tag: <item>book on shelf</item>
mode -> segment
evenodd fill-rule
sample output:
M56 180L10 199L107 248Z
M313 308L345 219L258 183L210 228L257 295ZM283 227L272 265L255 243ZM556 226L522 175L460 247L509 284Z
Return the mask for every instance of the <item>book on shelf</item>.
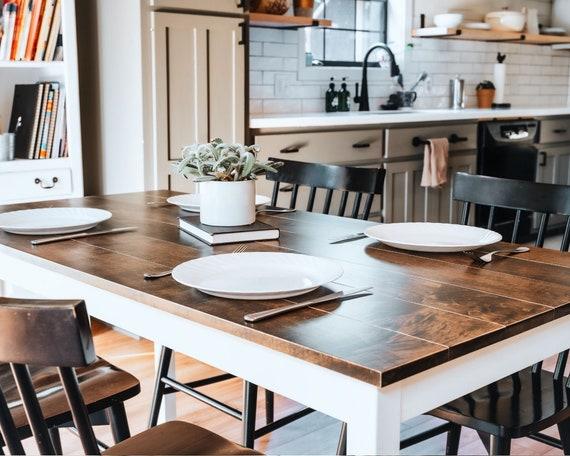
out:
M0 55L0 60L21 61L63 61L63 40L61 31L62 27L61 9L63 0L0 0Z
M220 227L201 224L199 215L196 215L179 218L179 228L183 231L193 236L210 245L214 245L265 240L274 240L279 238L279 229L259 221L257 221L250 225L230 227Z
M15 157L22 159L36 159L59 158L67 156L65 93L64 87L58 82L44 82L36 84L20 84L15 86L9 131L15 133L16 139Z

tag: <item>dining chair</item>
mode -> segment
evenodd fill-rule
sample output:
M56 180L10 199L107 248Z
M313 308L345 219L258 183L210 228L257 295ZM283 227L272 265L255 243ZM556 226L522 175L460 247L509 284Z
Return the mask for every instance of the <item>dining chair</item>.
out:
M124 402L140 393L140 383L135 377L98 357L94 363L76 370L80 388L85 400L90 419L96 425L110 425L115 444L131 436L125 411ZM30 370L31 378L40 398L40 404L52 439L57 450L61 455L61 446L58 429L71 426L72 416L63 389L60 384L56 369L43 366L32 366ZM19 438L23 439L31 436L32 432L26 416L25 409L19 398L16 384L9 365L3 362L0 366L0 388L4 393ZM30 306L39 301L0 298L0 306L10 303L17 303L23 306ZM0 324L0 333L4 336L12 331L9 326L12 322L3 320ZM4 445L0 438L0 449Z
M370 215L374 197L382 194L386 170L306 163L277 159L269 159L283 163L276 173L267 173L267 179L275 182L271 205L276 205L280 183L293 184L290 207L295 208L299 187L304 186L310 187L310 203L305 210L313 211L317 188L326 191L323 213L329 214L334 190L342 192L339 209L337 215L345 215L349 194L354 193L354 201L350 217L368 219ZM234 378L231 374L221 374L214 377L183 383L169 376L169 370L174 352L169 348L162 346L159 360L149 421L149 429L158 423L159 411L164 395L176 392L185 393L235 418L243 421L244 435L244 445L253 449L255 439L263 436L311 413L313 409L304 409L274 421L274 393L265 389L266 425L256 430L256 413L258 386L248 382L244 382L244 405L243 412L197 390L197 388ZM362 200L366 195L366 200L362 206Z
M345 216L350 195L354 193L354 200L349 216L353 218L361 218L368 221L375 196L382 196L386 171L381 168L372 168L354 167L302 162L270 158L269 160L284 163L275 173L267 173L266 177L268 181L274 182L271 204L276 207L280 191L291 191L291 196L289 204L290 209L296 208L300 188L309 187L308 203L304 209L313 213L317 191L325 191L325 196L322 213L326 214L330 213L334 192L341 192L341 198L336 215ZM362 200L365 195L366 199L362 207ZM283 189L282 184L289 185Z
M569 349L558 355L554 372L543 370L543 361L477 390L427 413L452 423L453 429L448 435L448 454L457 454L462 426L477 430L490 455L509 454L512 439L527 437L564 450L564 454L570 454L570 379L564 376ZM494 208L508 208L516 211L512 240L516 242L518 225L522 212L526 211L540 214L540 222L535 246L543 247L550 216L556 214L568 217L560 248L562 252L568 251L570 239L570 186L535 183L524 181L458 173L455 177L453 192L454 199L463 204L461 220L466 225L471 205L483 205L491 208L487 225L492 227ZM554 425L558 426L560 440L541 432Z
M30 301L3 299L0 303L0 362L9 364L26 415L40 454L55 454L56 448L49 432L49 421L42 406L41 391L33 382L30 366L53 367L60 381L60 386L66 397L73 422L78 432L85 454L101 454L90 420L88 405L78 379L79 369L85 369L98 361L89 324L89 319L84 301ZM229 441L214 433L185 422L169 422L124 440L103 453L109 455L206 454L228 454L233 455L260 454ZM11 454L25 454L6 394L0 389L0 431Z

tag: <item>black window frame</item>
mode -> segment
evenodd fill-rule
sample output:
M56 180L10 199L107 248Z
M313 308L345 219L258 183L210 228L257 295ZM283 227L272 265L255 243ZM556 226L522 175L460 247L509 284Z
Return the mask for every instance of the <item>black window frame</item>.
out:
M382 23L383 30L365 30L356 28L357 15L355 10L354 19L354 28L321 27L323 30L323 56L326 57L326 45L327 41L326 36L327 31L331 32L338 31L354 32L354 34L359 32L370 33L376 33L383 34L384 41L382 42L387 43L388 27L388 4L389 0L349 0L354 2L354 8L356 9L358 1L362 1L375 2L384 4L383 25ZM362 61L351 61L323 60L315 59L320 63L317 65L311 65L308 67L361 67L363 63ZM369 67L380 67L380 62L370 62ZM325 0L323 13L323 17L327 18L326 10L327 5ZM356 44L356 38L354 52L355 58L357 53Z

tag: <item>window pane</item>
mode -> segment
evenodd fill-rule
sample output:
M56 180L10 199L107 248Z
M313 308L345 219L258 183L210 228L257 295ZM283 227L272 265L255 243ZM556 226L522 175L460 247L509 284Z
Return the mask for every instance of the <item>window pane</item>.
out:
M327 0L325 8L325 13L327 18L333 20L334 27L348 29L354 29L355 23L355 4L356 0Z
M325 31L325 60L334 61L349 61L351 62L355 60L355 33L352 31L343 31L331 29Z
M356 30L383 31L385 22L384 19L383 14L385 10L385 6L384 2L378 1L373 1L357 0L356 5Z
M384 41L383 35L379 33L375 32L355 32L356 46L356 54L355 61L362 62L367 51L373 44ZM372 62L376 59L372 58L371 60Z
M321 61L325 59L324 52L324 29L311 29L307 31L311 34L310 43L310 51L312 52L312 56L313 60L316 59Z

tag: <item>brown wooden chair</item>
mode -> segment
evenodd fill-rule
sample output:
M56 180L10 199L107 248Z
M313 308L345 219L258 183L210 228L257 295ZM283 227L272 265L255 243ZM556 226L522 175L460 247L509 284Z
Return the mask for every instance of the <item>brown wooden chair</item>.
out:
M454 428L448 435L448 454L457 454L462 425L477 431L490 454L509 454L512 439L527 437L564 450L564 454L570 454L570 379L563 377L570 350L559 354L554 372L543 370L541 362L485 387L479 389L432 411L429 414L453 423ZM517 239L517 230L522 211L539 213L541 221L537 235L536 246L543 246L549 218L553 214L567 216L567 222L560 249L567 252L570 241L570 186L555 185L458 173L454 182L454 199L463 203L463 223L467 223L470 205L474 204L495 208L507 208L516 210L516 217L513 229L513 241ZM560 441L541 432L547 428L557 424L560 435ZM492 226L494 210L490 209L488 226Z
M89 417L89 412L78 379L78 369L85 369L97 361L86 308L83 301L30 301L3 299L0 303L0 362L9 363L31 430L41 454L55 454L55 447L49 432L49 426L38 398L38 391L34 385L29 366L55 367L84 450L86 454L99 454L100 450ZM180 422L169 422L125 440L107 450L104 454L119 455L135 454L144 455L175 454L260 454L231 442L213 433L188 423ZM4 393L0 390L0 430L11 454L24 454L17 428Z
M368 219L370 215L373 202L375 197L382 194L385 174L385 170L297 162L273 158L269 160L284 162L277 172L268 174L267 179L275 183L271 205L276 206L281 183L292 184L290 207L295 208L299 187L304 186L310 187L309 203L305 210L313 211L317 190L326 191L323 213L329 214L334 191L342 191L339 208L337 214L341 216L345 215L349 194L353 193L355 197L350 217ZM165 394L181 392L191 396L237 419L244 420L244 445L253 449L255 439L259 438L311 413L313 409L304 409L275 421L274 416L274 394L270 391L265 390L266 425L256 430L256 411L258 387L245 381L244 412L240 411L197 390L197 388L233 378L232 374L222 374L215 377L182 383L174 378L168 377L168 373L173 354L172 350L166 347L162 347L158 368L149 422L149 428L156 425L162 400ZM362 206L364 195L366 199Z

